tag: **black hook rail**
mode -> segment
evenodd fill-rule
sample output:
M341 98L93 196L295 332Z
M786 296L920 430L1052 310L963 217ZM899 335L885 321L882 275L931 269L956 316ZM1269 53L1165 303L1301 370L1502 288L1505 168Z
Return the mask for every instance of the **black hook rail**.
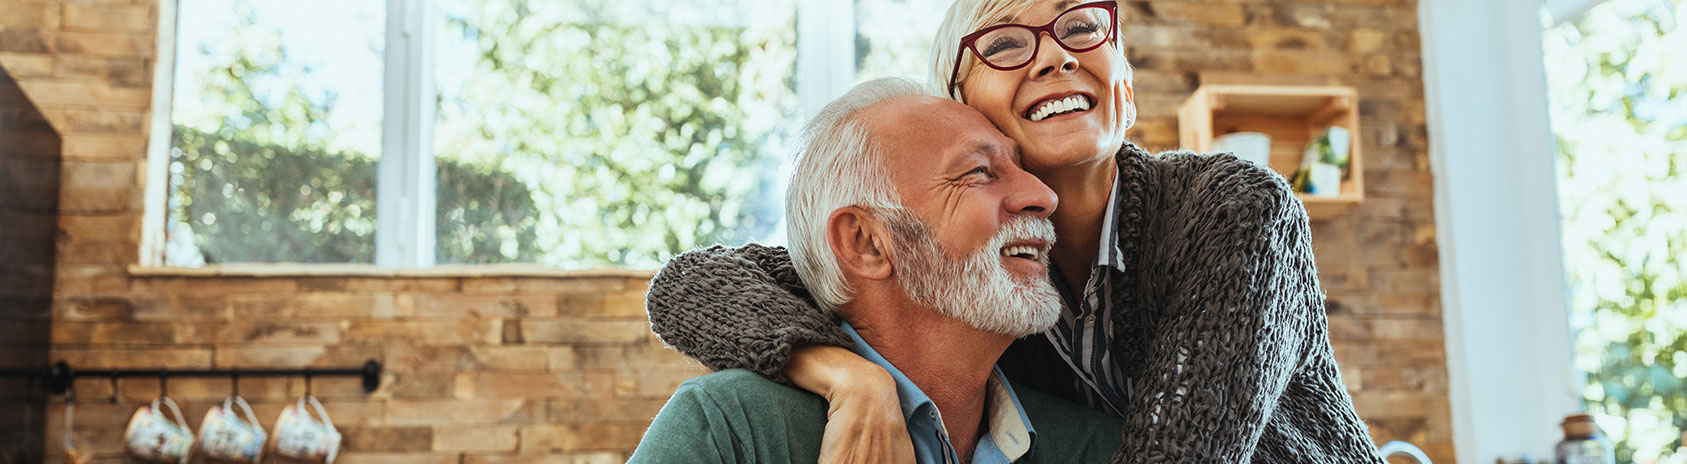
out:
M248 368L218 369L100 369L76 370L62 360L45 369L0 369L0 378L42 378L49 390L56 394L64 394L77 377L98 377L115 379L119 377L158 377L161 381L170 377L229 377L237 382L240 377L277 377L304 376L308 381L311 377L330 376L360 376L365 393L372 392L379 387L382 368L380 363L372 359L359 368L311 368L258 369Z

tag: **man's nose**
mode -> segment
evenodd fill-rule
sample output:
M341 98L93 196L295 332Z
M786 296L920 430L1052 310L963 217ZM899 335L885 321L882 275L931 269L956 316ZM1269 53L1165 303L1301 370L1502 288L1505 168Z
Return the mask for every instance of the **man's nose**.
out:
M1004 199L1004 208L1011 214L1027 214L1045 218L1049 217L1058 206L1058 197L1048 186L1029 172L1013 167L1006 175L1009 181L1009 192Z

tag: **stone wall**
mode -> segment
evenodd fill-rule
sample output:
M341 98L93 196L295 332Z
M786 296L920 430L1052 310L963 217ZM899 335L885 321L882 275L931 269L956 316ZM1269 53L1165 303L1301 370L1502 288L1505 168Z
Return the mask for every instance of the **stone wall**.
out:
M397 273L326 268L211 270L195 275L131 270L138 257L158 5L152 0L0 0L0 65L10 72L63 138L51 355L83 368L355 366L372 357L388 367L381 389L365 396L353 378L318 378L311 387L347 433L345 462L621 462L674 385L701 370L655 342L644 325L641 298L648 272L483 274L470 268ZM1330 297L1331 336L1350 389L1379 442L1402 439L1421 445L1438 463L1453 461L1415 2L1411 0L1121 1L1143 120L1131 136L1152 150L1176 147L1176 106L1202 83L1342 84L1359 88L1367 201L1345 215L1313 225L1321 278ZM120 428L134 408L160 392L157 380L135 378L116 383L91 377L76 384L81 403L74 430L104 457L118 460ZM265 424L306 388L301 378L245 379L239 385ZM231 388L226 380L172 379L167 386L193 424ZM62 396L48 404L48 460L62 459Z
M356 377L314 378L308 387L325 405L345 435L344 462L459 463L552 462L622 462L677 383L703 372L695 364L662 346L649 332L641 301L648 273L614 272L568 277L468 277L378 276L275 277L187 276L130 277L123 296L63 295L55 318L53 355L83 369L154 367L357 367L370 358L382 361L385 371L380 389L366 395ZM115 404L110 380L96 377L78 380L77 439L95 443L100 454L120 454L120 429L134 408L161 393L157 379L127 377L116 382ZM239 387L263 424L272 424L281 409L306 391L304 378L245 378ZM169 379L166 392L183 405L191 425L232 390L229 379ZM63 414L52 414L48 443L57 443Z

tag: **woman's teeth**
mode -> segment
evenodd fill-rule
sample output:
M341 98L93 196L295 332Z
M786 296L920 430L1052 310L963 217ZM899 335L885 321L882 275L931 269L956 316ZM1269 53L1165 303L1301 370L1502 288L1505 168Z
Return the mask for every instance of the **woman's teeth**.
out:
M1034 246L1016 246L1006 247L1002 249L1002 256L1007 257L1020 257L1033 260L1040 260L1041 250L1035 247Z
M1089 110L1091 106L1089 99L1082 95L1073 95L1062 99L1044 101L1027 113L1027 118L1034 122L1040 121L1056 115L1068 113L1068 112Z

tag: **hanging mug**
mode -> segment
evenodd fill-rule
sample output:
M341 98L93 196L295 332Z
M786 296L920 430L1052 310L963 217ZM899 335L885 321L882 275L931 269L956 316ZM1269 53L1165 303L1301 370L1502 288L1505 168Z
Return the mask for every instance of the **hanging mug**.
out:
M235 396L226 399L221 406L212 406L202 421L199 437L200 448L204 455L219 460L247 464L259 463L268 436L252 412L247 401L240 397ZM245 419L236 414L233 407L236 403L244 413Z
M139 408L132 417L126 429L124 436L127 451L135 457L156 462L175 464L186 463L190 458L195 440L176 403L168 397L161 397L152 401L151 405ZM160 407L160 402L169 407L171 413L175 419L173 423Z
M75 403L74 398L66 401L65 420L64 445L66 456L65 462L69 464L85 464L91 461L93 454L85 442L80 442L75 439L74 428Z
M295 405L286 406L275 423L273 446L274 453L291 459L328 464L333 462L337 454L342 437L318 400L312 396L304 396L299 399ZM305 408L307 399L314 408L321 421L312 418Z

